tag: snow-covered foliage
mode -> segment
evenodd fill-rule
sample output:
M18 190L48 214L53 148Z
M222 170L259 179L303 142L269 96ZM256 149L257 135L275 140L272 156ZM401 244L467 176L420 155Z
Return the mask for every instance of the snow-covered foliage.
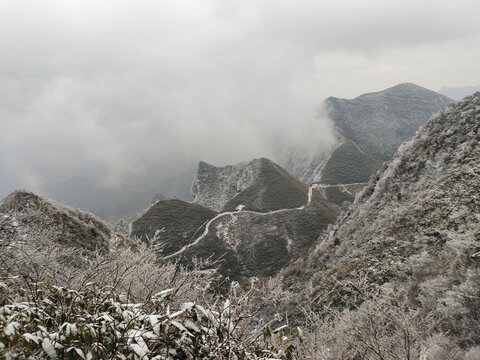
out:
M233 282L228 291L218 292L215 263L197 262L193 259L188 271L178 264L159 262L154 249L141 242L129 242L127 247L121 238L111 242L108 252L85 253L79 250L50 242L36 235L36 247L15 244L0 251L0 359L42 359L51 358L74 359L189 359L228 358L235 359L294 358L298 342L289 329L271 330L282 325L277 317L270 321L263 321L259 312L265 302L272 304L277 296L273 292L261 291L254 280L247 292ZM207 268L211 271L198 271Z
M356 359L436 360L456 360L477 359L480 353L471 336L464 336L460 341L450 334L455 327L462 326L465 331L475 332L474 319L470 319L470 324L457 318L459 312L454 307L458 306L466 312L465 301L467 294L462 291L455 293L456 301L447 308L440 309L425 304L412 301L411 289L400 285L386 284L382 286L373 286L363 275L347 283L339 284L337 291L343 295L344 306L340 308L332 304L319 311L311 307L303 307L307 324L305 331L308 358L327 360ZM429 301L436 302L437 294L431 294ZM449 285L438 284L444 289ZM317 296L328 297L326 293ZM468 285L476 287L472 282Z
M166 289L152 296L150 304L130 303L120 294L110 287L100 287L95 283L90 283L81 291L43 284L32 284L35 290L21 301L15 300L17 296L8 293L11 289L7 283L1 283L2 287L0 294L0 358L11 359L25 358L36 359L147 359L264 359L271 358L286 359L293 358L296 353L292 332L286 326L275 330L271 329L271 322L246 331L244 325L254 314L247 312L244 306L248 301L248 294L229 300L218 302L208 307L195 302L184 302L178 307L173 307L169 297L174 296L174 289Z

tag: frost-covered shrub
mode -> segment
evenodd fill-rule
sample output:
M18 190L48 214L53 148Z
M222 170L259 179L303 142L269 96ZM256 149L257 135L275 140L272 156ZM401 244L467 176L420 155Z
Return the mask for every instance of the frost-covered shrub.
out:
M278 358L293 358L297 350L290 329L283 327L274 332L271 328L277 319L266 323L260 319L272 317L261 312L263 303L274 304L278 294L274 291L259 291L258 282L253 281L248 291L233 283L229 291L221 295L215 292L216 280L215 264L210 262L192 263L189 271L178 264L159 262L154 250L142 243L127 247L120 241L111 241L108 253L84 253L64 246L52 244L47 240L31 244L17 244L0 253L0 359L44 359L49 358L82 359L153 359L228 358L235 359Z
M131 246L125 246L120 239L111 239L109 253L83 253L77 249L41 241L37 241L35 246L26 246L18 245L0 252L0 278L10 277L17 277L17 281L10 285L17 286L16 293L21 294L23 289L33 290L34 284L41 283L63 287L79 291L83 289L87 283L96 282L100 287L109 286L128 297L130 302L148 302L152 295L167 287L176 288L177 298L181 295L194 301L203 292L208 289L215 275L214 271L208 272L201 272L196 269L211 266L214 270L215 265L207 261L192 263L192 271L188 271L177 263L160 263L155 253L155 249L141 242L130 241Z
M249 301L248 292L231 300L227 299L208 306L193 302L185 302L178 307L172 307L171 298L175 289L167 289L154 295L150 305L130 303L113 289L108 287L100 287L94 283L88 284L82 292L60 287L37 284L34 301L13 301L8 284L2 283L2 303L0 307L0 358L5 359L29 358L34 359L56 358L69 359L216 359L226 358L239 359L294 358L297 353L291 330L285 325L275 330L270 329L273 322L259 324L255 327L245 326L256 315L250 311L252 307L245 306Z

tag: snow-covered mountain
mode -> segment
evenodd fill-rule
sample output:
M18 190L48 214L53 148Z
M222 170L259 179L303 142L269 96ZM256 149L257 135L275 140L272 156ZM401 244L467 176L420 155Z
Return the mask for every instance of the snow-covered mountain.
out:
M192 187L192 192L197 203L188 203L178 200L159 201L146 210L142 216L131 224L131 234L143 240L161 244L163 250L158 254L165 259L177 259L191 261L195 258L210 258L220 261L219 273L232 279L242 279L252 276L272 276L304 250L312 245L328 225L332 223L345 206L353 200L354 196L365 184L337 185L318 185L310 187L296 179L270 160L264 158L245 163L220 168L201 162ZM220 210L218 213L202 205L208 205Z
M189 264L196 258L209 258L219 262L219 270L222 275L232 280L240 280L253 276L271 276L280 270L292 259L307 248L311 246L326 227L333 222L341 209L344 201L351 201L353 188L343 189L333 188L310 188L305 203L296 208L285 208L261 212L247 209L228 210L218 214L211 210L198 204L184 202L180 200L170 200L160 201L153 205L138 219L132 223L131 234L143 240L161 245L160 257L166 260L178 259Z
M355 164L344 164L331 157L344 145L353 142L356 146L350 157L355 156L361 162L371 163L372 165L367 178L375 172L379 165L373 165L372 160L380 163L391 158L400 144L413 136L419 127L423 124L434 114L454 102L450 98L414 84L408 83L403 83L379 92L365 94L351 100L330 97L325 100L324 105L327 113L334 123L339 141L328 152L308 153L293 149L285 157L281 162L285 169L306 183L322 182L325 168L333 165L329 162L333 161L337 167L345 167L349 168ZM365 167L359 164L352 172Z

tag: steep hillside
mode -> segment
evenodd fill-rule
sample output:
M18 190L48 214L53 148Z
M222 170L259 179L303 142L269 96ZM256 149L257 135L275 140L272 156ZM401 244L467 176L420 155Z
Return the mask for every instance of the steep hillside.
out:
M194 202L217 211L231 211L241 204L245 210L264 211L299 207L307 203L308 193L308 186L293 177L275 163L265 158L253 160L247 163L241 163L233 166L217 167L201 162L191 188L192 194L195 198Z
M394 243L396 247L403 245L405 249L397 254L408 258L410 245L417 247L443 247L468 234L473 235L478 229L480 218L480 200L477 193L480 188L480 101L479 93L473 97L468 98L435 117L410 141L403 145L394 159L385 168L363 191L355 206L348 211L337 223L328 237L322 241L317 252L318 256L323 257L323 249L336 242L342 245L336 247L335 254L343 256L344 252L364 243L370 243L375 238ZM383 251L392 251L387 246ZM476 252L474 247L472 254Z
M214 211L197 204L189 203L176 199L158 201L145 211L143 215L132 223L130 235L145 241L155 238L156 242L162 244L162 253L168 255L177 251L192 241L195 237L202 233L197 231L209 220L218 215Z
M308 184L318 183L322 181L322 176L323 170L330 158L333 152L343 143L343 139L337 133L337 137L330 146L321 146L313 147L313 149L300 149L293 147L285 150L279 157L281 159L280 164L292 175Z
M130 235L139 237L143 240L151 240L163 246L160 256L166 259L180 259L188 264L193 258L219 260L219 270L222 275L232 280L241 280L253 276L262 277L274 275L300 253L314 244L320 234L332 223L345 205L353 200L352 192L359 191L354 187L311 188L302 206L268 211L234 210L238 203L248 204L249 196L257 196L248 189L230 201L232 209L219 214L198 204L187 203L179 200L160 201L151 206L140 218L132 223ZM264 192L265 200L274 204L276 192L289 191L280 187L286 182L278 174L290 178L268 161L272 171L269 188ZM267 177L268 172L262 168L262 174Z
M368 180L369 176L375 173L378 163L391 159L400 144L412 137L420 126L426 122L434 113L440 111L453 102L450 98L419 86L407 82L382 91L363 95L351 100L329 97L324 103L327 115L332 119L338 134L339 142L328 150L316 151L312 153L306 153L293 149L284 156L281 162L285 169L303 181L309 184L323 181L324 172L328 168L327 178L332 182L332 177L340 181L344 176L345 170L349 173L363 172L362 178ZM332 155L337 155L346 151L351 152L353 149L357 160L344 162L346 158L332 159ZM356 145L356 149L351 148L351 141ZM348 145L349 149L341 148ZM360 162L366 162L366 167ZM339 169L339 174L333 171Z
M314 243L323 230L335 220L335 216L331 210L320 204L312 204L300 209L291 209L279 210L268 213L261 213L249 211L238 211L221 214L208 224L208 231L201 236L190 246L186 247L184 252L179 252L177 256L182 254L187 258L207 258L211 256L215 259L221 259L219 272L233 280L239 280L254 276L260 277L274 275L296 256Z
M339 147L334 150L331 154L322 171L321 182L328 184L344 184L366 182L370 179L370 176L376 172L381 166L380 162L365 153L354 143L350 139L345 139Z
M49 241L93 251L97 249L101 251L107 251L110 239L115 235L104 222L91 214L59 204L32 192L24 191L16 191L0 202L0 245L5 246L21 243L25 245L34 244L36 240Z
M450 107L430 120L412 140L401 146L393 160L369 183L355 203L330 229L317 245L315 252L304 261L300 260L285 273L285 282L296 293L306 284L300 279L309 279L314 287L316 309L321 313L325 306L340 308L357 304L363 298L359 288L359 279L364 278L369 287L381 286L383 293L389 289L404 297L395 301L402 302L408 311L395 305L395 311L402 311L404 319L416 319L409 330L431 334L425 341L436 341L435 336L446 339L443 344L435 343L445 353L456 348L459 354L480 342L480 241L480 92ZM463 358L450 355L443 357L427 357L432 359ZM422 331L417 326L426 319L430 319ZM387 334L389 328L382 328L377 341L383 333ZM414 351L420 351L421 347L418 341ZM379 317L383 316L381 310L377 310ZM378 302L367 306L380 306ZM358 308L359 313L368 309Z

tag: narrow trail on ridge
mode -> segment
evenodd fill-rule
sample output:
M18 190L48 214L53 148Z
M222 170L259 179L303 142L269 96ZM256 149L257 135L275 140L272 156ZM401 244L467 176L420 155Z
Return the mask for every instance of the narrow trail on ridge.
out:
M162 258L166 260L181 254L189 248L196 245L208 235L210 229L210 225L218 219L224 217L229 216L234 217L239 214L244 214L246 213L264 216L285 212L303 210L307 206L311 204L313 192L314 189L333 187L343 187L353 185L364 185L367 183L358 183L344 184L330 185L326 184L314 183L309 188L308 194L307 203L297 208L288 208L276 210L265 212L260 212L249 210L242 210L226 212L221 213L217 215L213 218L201 226L199 229L204 226L205 226L204 232L197 238L191 243L186 245L179 250Z

